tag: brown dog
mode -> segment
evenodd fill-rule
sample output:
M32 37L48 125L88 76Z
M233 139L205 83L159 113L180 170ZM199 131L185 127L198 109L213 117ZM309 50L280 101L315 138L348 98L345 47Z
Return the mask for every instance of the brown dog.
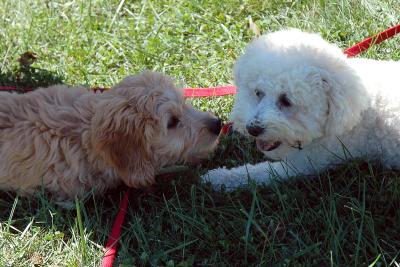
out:
M18 190L24 193L31 193L42 186L59 200L68 200L92 190L99 192L118 185L121 180L129 187L140 187L152 184L157 173L162 167L182 162L195 162L206 157L215 148L222 121L209 114L196 110L185 103L181 91L177 89L169 78L157 73L145 72L140 75L128 77L108 91L101 94L95 94L82 87L55 86L21 95L0 92L0 188L7 190Z

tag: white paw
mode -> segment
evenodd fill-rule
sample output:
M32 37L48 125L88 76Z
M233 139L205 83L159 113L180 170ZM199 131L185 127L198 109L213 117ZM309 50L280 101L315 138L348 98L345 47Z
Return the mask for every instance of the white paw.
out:
M241 171L237 169L231 169L229 170L225 168L221 168L217 169L211 170L205 174L201 176L201 182L209 182L215 190L220 190L221 188L225 188L225 190L230 191L237 189L235 188L243 187L247 186L248 182L248 177L247 173L241 173Z

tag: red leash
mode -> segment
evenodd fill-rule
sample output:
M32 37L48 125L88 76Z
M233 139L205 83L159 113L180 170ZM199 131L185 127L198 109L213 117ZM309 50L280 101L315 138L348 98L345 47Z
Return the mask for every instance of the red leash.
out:
M400 33L400 24L395 26L394 26L380 33L368 38L345 50L344 53L349 57L353 57L368 49L371 45L376 44L378 44L385 40L390 38L399 33Z
M101 265L101 267L112 267L113 265L114 260L117 253L117 244L119 240L121 234L121 230L127 210L129 197L129 190L127 190L120 204L119 212L118 213L113 224L112 230L109 236L106 246L106 252L103 258Z
M232 95L236 94L236 87L234 86L218 86L220 87L202 88L185 88L184 91L184 96L193 98L194 97L211 97L228 95Z
M109 237L106 246L106 252L101 263L101 267L112 267L117 251L117 245L120 238L122 225L126 214L128 203L129 189L125 194L120 204L120 208L117 216L115 220ZM344 53L349 57L353 57L368 49L371 45L380 43L383 41L392 37L400 32L400 25L397 25L386 30L378 34L368 38L345 50ZM212 97L236 94L236 86L218 86L220 87L204 88L186 88L184 91L184 97ZM19 88L12 86L0 86L0 91L7 91L18 90L22 92L27 92L33 90L30 88ZM231 122L224 125L221 131L222 134L227 134L232 124ZM98 91L102 92L106 89L103 88L93 88L94 93Z

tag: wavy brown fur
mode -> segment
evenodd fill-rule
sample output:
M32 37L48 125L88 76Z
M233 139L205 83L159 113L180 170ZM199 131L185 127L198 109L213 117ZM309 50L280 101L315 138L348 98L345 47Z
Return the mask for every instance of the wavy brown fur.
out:
M169 78L158 73L146 72L140 75L128 77L108 91L102 94L95 94L82 87L53 86L22 95L0 92L0 189L16 190L26 193L31 193L43 186L59 200L71 199L91 190L99 192L118 185L121 180L129 187L137 187L146 186L153 183L155 175L161 167L185 161L196 161L207 156L215 147L217 135L211 132L208 126L216 118L209 114L198 111L185 104L181 91L177 90ZM177 119L179 123L169 128L167 123Z

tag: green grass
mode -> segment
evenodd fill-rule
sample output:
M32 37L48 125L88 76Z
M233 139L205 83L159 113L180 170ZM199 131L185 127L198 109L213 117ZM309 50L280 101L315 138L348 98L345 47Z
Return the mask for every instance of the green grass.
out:
M254 266L398 266L400 259L400 173L381 168L378 164L353 161L337 169L329 171L313 179L300 178L230 193L216 192L198 183L198 174L209 168L220 166L231 166L262 160L251 141L234 135L225 138L213 159L203 167L168 179L159 176L157 185L147 191L134 191L130 198L130 206L124 227L116 266L146 266L150 265L173 266ZM212 86L232 83L232 65L245 46L256 35L249 27L250 17L262 32L292 27L319 32L326 38L344 48L399 22L400 4L399 0L327 1L236 1L232 0L222 1L112 1L100 0L79 1L1 0L0 5L0 84L35 87L59 82L107 87L129 74L137 73L145 68L164 72L174 77L183 86ZM91 196L79 202L74 210L63 210L53 204L45 194L41 193L32 198L24 198L8 193L0 193L0 266L98 266L108 234L117 211L119 201L125 189L121 188L102 196ZM370 49L364 56L379 59L400 59L400 38L396 37ZM233 100L232 97L192 100L196 107L210 110L227 120ZM17 59L27 51L35 52L37 59L29 66L21 66Z

